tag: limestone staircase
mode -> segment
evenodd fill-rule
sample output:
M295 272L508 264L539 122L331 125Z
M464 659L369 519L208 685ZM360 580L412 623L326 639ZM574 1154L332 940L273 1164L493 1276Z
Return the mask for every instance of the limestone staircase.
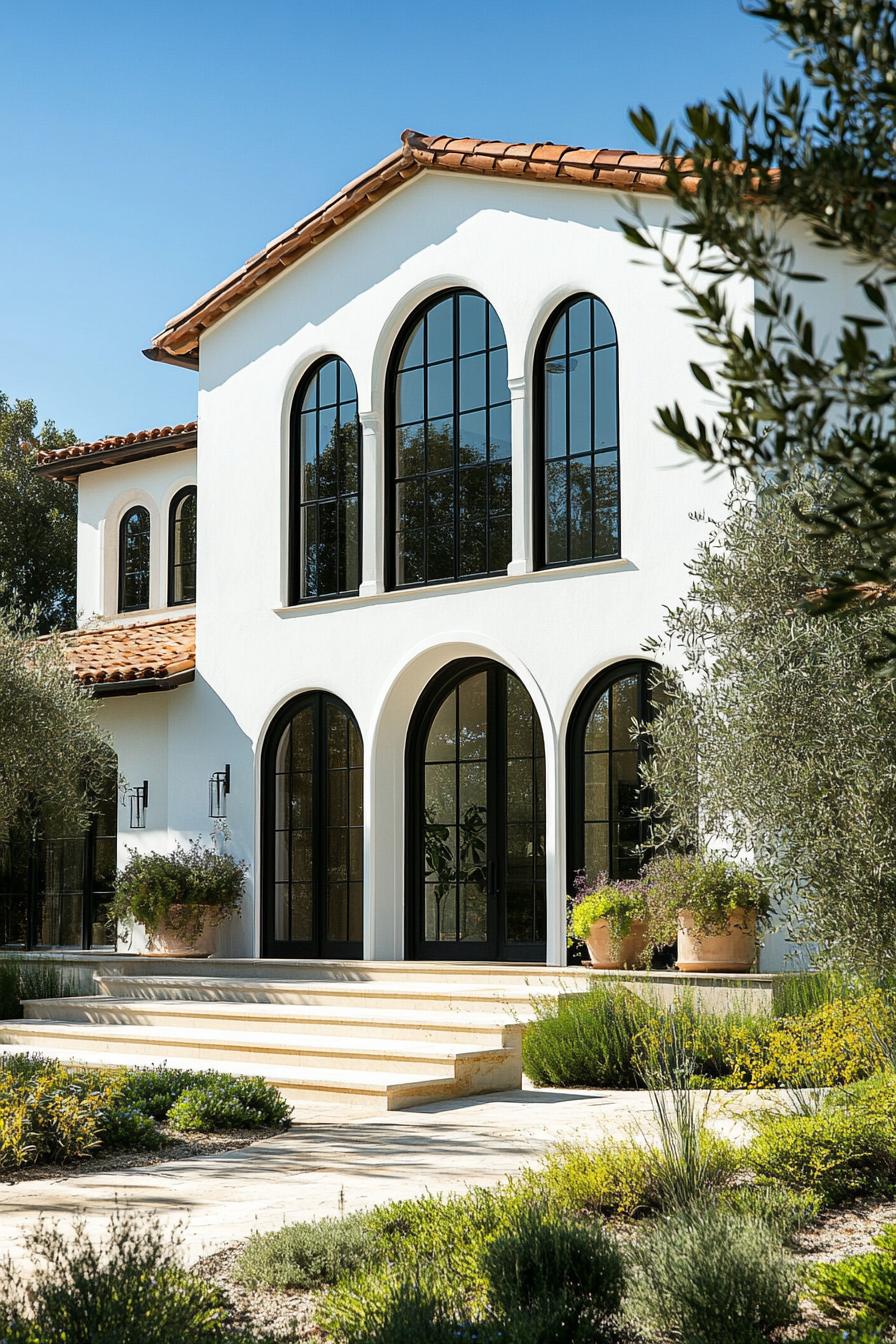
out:
M276 978L262 978L254 964L252 975L201 972L195 961L187 973L167 973L96 972L96 994L26 1002L24 1020L0 1022L0 1052L29 1050L71 1062L124 1065L170 1062L184 1067L209 1068L266 1077L290 1099L350 1102L391 1110L473 1094L516 1089L521 1086L521 1037L535 998L569 991L569 976L543 968L393 963L294 963Z

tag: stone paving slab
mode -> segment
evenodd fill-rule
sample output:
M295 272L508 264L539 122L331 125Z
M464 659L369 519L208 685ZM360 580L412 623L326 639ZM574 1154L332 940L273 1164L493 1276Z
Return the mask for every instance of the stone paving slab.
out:
M166 1225L180 1226L185 1254L192 1261L257 1232L275 1229L289 1222L367 1208L385 1201L494 1183L534 1162L559 1141L596 1142L608 1136L644 1135L653 1126L650 1100L645 1092L529 1089L449 1101L388 1113L358 1107L308 1102L296 1104L291 1129L243 1149L126 1170L0 1185L0 1258L9 1256L26 1272L28 1265L22 1238L43 1216L65 1226L82 1217L89 1235L101 1234L109 1215L118 1207L155 1215ZM734 1137L745 1131L743 1094L721 1094L711 1098L711 1113L719 1130ZM756 1093L747 1095L748 1106L756 1102Z

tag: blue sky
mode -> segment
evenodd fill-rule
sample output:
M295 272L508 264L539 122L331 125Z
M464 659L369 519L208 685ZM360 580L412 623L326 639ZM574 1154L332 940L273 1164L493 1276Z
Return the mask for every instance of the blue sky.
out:
M423 7L387 0L372 3L203 0L7 2L0 4L0 146L0 389L14 397L34 397L40 413L88 438L194 417L196 375L148 362L140 352L164 323L264 244L398 144L401 130L618 147L638 146L626 110L644 101L665 122L686 103L716 95L727 85L757 94L763 71L783 72L787 62L764 24L741 13L736 0L604 0L556 5L496 0Z

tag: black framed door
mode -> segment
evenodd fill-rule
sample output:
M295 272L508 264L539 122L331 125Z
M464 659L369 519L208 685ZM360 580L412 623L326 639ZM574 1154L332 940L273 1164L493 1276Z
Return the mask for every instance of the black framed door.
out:
M411 957L426 959L545 961L545 754L540 722L528 693L514 673L489 660L466 660L448 665L427 688L415 712L408 740L406 794L408 807L405 899L407 943Z
M335 696L319 691L303 694L287 704L276 716L266 737L262 761L262 905L263 955L270 957L325 958L360 958L363 954L363 743L356 721L347 706Z

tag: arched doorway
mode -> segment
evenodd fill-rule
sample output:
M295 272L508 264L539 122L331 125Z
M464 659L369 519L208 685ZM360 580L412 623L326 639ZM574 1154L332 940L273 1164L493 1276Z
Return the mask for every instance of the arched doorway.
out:
M463 659L450 664L432 680L420 699L411 724L406 761L407 839L405 899L407 944L411 958L544 961L546 956L545 903L545 754L541 726L531 698L519 679L503 665L484 659Z
M353 714L339 698L317 690L294 698L278 712L266 736L262 758L262 900L263 954L270 957L360 958L363 954L363 743Z

